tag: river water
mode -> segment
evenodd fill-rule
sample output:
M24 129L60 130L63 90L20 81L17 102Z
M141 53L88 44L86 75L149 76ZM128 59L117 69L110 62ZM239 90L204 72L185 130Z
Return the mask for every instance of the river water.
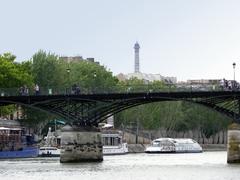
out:
M111 156L104 156L104 161L100 163L61 164L58 158L40 158L22 159L0 160L0 180L108 180L184 180L240 180L240 165L230 165L226 163L227 159L227 153L225 152L208 152L192 154L146 154L142 153L136 154L119 155Z

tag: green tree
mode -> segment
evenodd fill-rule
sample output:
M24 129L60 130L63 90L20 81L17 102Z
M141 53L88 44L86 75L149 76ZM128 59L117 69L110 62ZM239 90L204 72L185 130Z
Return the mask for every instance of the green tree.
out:
M16 57L17 56L10 54L12 53L5 53L1 55L0 56L0 90L1 94L6 95L18 95L18 91L20 86L26 85L30 87L33 83L33 79L31 75L27 69L23 67L22 63L18 63L14 62ZM16 106L14 105L10 105L8 106L0 107L0 116L5 116L11 114L16 110Z
M70 64L65 63L65 68L69 68L70 70L69 77L65 79L70 81L70 83L69 84L66 80L64 84L68 84L72 85L75 84L80 86L82 92L89 93L93 92L98 93L105 93L113 90L118 82L117 78L113 77L112 72L106 70L106 68L96 63L92 62L85 61L83 60L84 61L72 62L68 63Z
M22 111L23 117L21 120L22 125L23 125L29 129L33 129L34 133L39 134L41 134L41 131L46 125L48 123L52 120L56 118L58 116L52 115L54 114L49 114L49 113L34 109L25 107L22 107Z
M31 86L33 82L33 79L31 75L23 68L22 67L20 63L16 63L14 62L15 58L15 56L9 53L4 53L6 54L0 55L0 88L15 88L15 92L20 86L26 85Z
M43 88L47 88L60 87L64 81L64 76L65 70L64 72L62 63L61 59L60 61L58 56L52 53L46 53L45 51L41 50L34 54L33 56L31 62L32 60L32 74L34 78L34 82L38 84L39 86Z
M224 131L229 123L230 123L230 119L215 111L209 109L209 108L192 103L184 101L166 101L160 102L151 103L131 108L119 113L115 116L116 122L117 127L123 124L125 126L129 125L138 119L144 129L155 130L162 128L166 130L169 136L174 136L171 132L182 132L184 136L184 133L190 130L194 131L198 131L201 136L208 138L212 137L220 131ZM157 92L162 91L169 90L169 86L166 85L162 82L151 82L147 84L144 81L136 79L131 79L124 82L120 82L122 87L132 87L132 92L139 91L146 91L146 86L148 91L151 90L150 92ZM173 90L176 88L172 85L171 90Z

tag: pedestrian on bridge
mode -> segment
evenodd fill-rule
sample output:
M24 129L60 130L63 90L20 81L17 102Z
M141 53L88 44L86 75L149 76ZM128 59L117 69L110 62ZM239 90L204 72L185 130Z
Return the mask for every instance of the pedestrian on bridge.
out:
M24 95L24 89L22 85L19 89L19 95L22 95L20 96Z
M78 95L79 95L81 91L79 85L78 87L77 85L75 94Z
M220 87L223 92L225 85L225 79L224 78L220 80Z
M37 83L34 88L35 92L35 95L39 95L40 93L40 89Z
M29 95L29 90L27 86L25 85L24 84L23 90L23 94L21 94L26 96Z

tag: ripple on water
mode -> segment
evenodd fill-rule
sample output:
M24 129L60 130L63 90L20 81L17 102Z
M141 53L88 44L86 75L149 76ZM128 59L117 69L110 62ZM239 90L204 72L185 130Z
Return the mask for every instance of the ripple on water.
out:
M25 180L45 180L53 178L53 180L70 180L81 179L81 180L88 179L100 180L111 179L118 180L135 179L139 180L144 179L150 179L169 180L176 179L180 180L182 179L186 180L190 179L201 180L205 179L214 180L221 180L226 179L239 180L240 166L236 165L228 165L226 162L226 152L205 152L207 153L187 154L132 154L117 156L104 156L104 161L100 163L60 164L59 162L59 158L42 158L2 160L0 166L0 179L12 180L10 179Z

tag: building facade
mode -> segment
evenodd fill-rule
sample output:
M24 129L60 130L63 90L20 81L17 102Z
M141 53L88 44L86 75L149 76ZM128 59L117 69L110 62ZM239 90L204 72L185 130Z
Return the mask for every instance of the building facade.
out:
M61 59L68 62L68 63L73 62L85 61L94 63L99 64L101 64L97 61L95 61L95 59L91 57L85 59L81 56L60 56L62 57L58 57Z

